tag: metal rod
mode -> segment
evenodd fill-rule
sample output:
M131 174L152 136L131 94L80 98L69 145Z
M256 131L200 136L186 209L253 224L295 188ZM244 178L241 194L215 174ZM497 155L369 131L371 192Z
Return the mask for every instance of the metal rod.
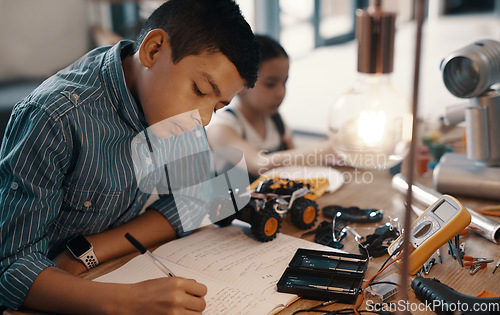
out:
M417 136L417 130L416 126L417 122L417 117L419 84L419 80L422 34L422 28L425 12L425 0L419 0L417 3L417 13L416 17L417 21L417 29L415 51L414 76L413 87L412 115L412 136L410 145L408 175L408 189L406 201L406 209L405 213L404 226L403 243L402 275L408 274L409 270L409 264L408 260L409 252L409 241L411 225L411 220L412 188L414 177ZM400 279L400 288L408 288L408 277L402 276ZM400 290L402 300L408 301L408 294L407 290Z

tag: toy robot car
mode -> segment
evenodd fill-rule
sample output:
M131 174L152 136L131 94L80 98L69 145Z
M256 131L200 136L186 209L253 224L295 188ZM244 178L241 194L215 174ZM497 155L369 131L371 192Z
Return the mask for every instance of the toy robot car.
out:
M210 208L215 209L210 212L210 220L219 226L227 226L236 218L250 224L252 233L257 240L264 242L274 239L279 231L281 220L288 213L290 213L292 223L300 229L308 229L312 227L317 219L319 210L316 201L317 196L313 192L311 185L297 181L279 178L275 179L270 178L260 182L255 190L245 193L250 193L251 198L247 205L232 215L222 219L216 218L221 215L218 210L225 203L233 202L231 198L217 200L215 205Z

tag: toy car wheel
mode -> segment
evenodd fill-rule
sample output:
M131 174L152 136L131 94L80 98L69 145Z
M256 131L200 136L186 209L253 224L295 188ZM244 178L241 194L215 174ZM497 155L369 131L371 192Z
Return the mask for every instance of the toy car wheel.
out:
M260 211L255 213L251 225L252 234L256 237L256 239L262 242L266 242L274 239L279 231L281 221L281 217L273 209L265 208Z
M308 229L312 227L316 221L318 216L319 211L318 206L316 202L305 198L301 198L294 201L292 208L290 211L291 219L292 223L296 226L301 229Z
M209 220L218 226L222 227L230 225L235 218L235 214L228 215L223 209L228 209L229 206L233 206L231 200L225 199L220 199L211 203L209 214Z

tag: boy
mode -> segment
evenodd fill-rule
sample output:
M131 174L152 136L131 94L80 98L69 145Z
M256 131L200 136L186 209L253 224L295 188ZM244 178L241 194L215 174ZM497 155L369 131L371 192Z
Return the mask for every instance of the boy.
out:
M128 231L147 247L185 234L173 198L167 194L155 202L144 212L140 212L150 195L138 189L130 153L132 139L147 127L182 113L197 111L204 127L209 123L213 111L227 105L243 87L253 87L257 77L259 55L257 43L249 27L233 0L169 0L152 14L135 42L123 41L112 47L99 47L47 80L14 108L0 152L0 304L16 309L22 306L43 311L63 313L175 313L198 314L205 308L206 287L192 280L175 277L152 280L130 285L97 283L74 276L97 264L133 251L133 247L123 236ZM90 262L78 254L81 249L90 257Z

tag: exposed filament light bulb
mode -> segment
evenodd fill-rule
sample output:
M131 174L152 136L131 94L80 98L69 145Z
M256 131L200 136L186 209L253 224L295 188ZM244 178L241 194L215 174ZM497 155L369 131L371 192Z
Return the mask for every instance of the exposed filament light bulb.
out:
M393 70L393 59L395 24L395 14L382 11L380 1L367 10L357 10L356 15L356 36L358 40L358 76L352 88L341 96L332 106L329 115L328 124L329 136L333 143L333 147L339 157L344 160L346 164L356 167L381 169L393 166L401 162L408 152L411 139L411 116L409 100L392 86L390 76Z

